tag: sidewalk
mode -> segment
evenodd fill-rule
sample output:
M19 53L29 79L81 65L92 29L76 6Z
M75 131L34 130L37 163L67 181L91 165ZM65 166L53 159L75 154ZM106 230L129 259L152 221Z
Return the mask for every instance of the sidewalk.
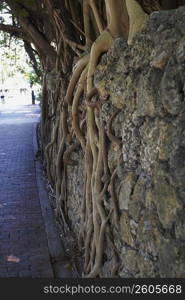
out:
M35 127L39 117L39 107L30 105L20 106L12 110L9 108L4 110L1 103L0 110L0 277L45 277L70 277L69 273L65 270L65 257L64 251L54 228L51 210L49 206L46 192L43 187L42 174L39 163L35 161L34 145L35 141ZM58 263L63 266L59 268L60 276L55 271L58 267ZM64 261L62 264L60 260Z

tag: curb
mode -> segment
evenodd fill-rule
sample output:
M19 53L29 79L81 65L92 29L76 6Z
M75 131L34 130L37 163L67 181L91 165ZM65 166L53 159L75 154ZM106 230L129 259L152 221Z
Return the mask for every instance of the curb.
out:
M56 225L53 212L51 207L43 178L43 167L40 161L35 159L35 167L36 179L42 215L44 222L47 239L49 252L54 275L54 278L71 278L73 277L72 273L69 269L70 263L66 256L65 252L64 247L60 238L59 232ZM36 134L36 130L38 123L34 123L33 136L34 158L38 150L38 146Z

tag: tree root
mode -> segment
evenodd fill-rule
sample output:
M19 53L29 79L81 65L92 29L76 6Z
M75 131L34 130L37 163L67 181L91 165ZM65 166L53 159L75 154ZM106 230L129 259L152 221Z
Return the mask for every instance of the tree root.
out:
M114 184L117 173L117 167L116 167L112 174L110 182L108 189L110 191L111 199L112 200L111 203L113 204L113 208L114 222L116 224L118 224L119 220L118 207L118 202L117 197L115 191Z
M63 160L64 164L73 166L78 165L78 162L72 159L70 159L70 157L71 153L75 151L79 146L79 143L75 143L77 144L70 145L70 147L64 152L63 156Z
M48 144L45 148L45 156L46 166L46 170L49 182L53 182L53 179L51 174L50 163L49 151L50 149L55 143L57 139L58 128L59 124L59 118L58 118L54 128L53 131L53 136L51 142L49 143Z
M126 4L129 17L129 24L130 22L129 31L128 43L130 46L133 42L135 35L143 29L148 19L148 16L144 11L140 5L136 0L126 0Z
M93 87L93 80L92 78L94 74L96 66L97 66L100 55L108 50L111 46L113 42L113 39L109 31L106 30L101 33L101 34L96 40L93 44L91 48L89 65L88 69L87 80L87 91L89 94Z
M79 60L75 66L72 77L68 86L65 98L65 102L69 104L67 105L71 105L73 100L73 93L77 83L80 77L83 70L87 65L89 60L89 55L85 55Z
M111 211L106 219L102 222L100 230L99 239L97 241L97 248L95 265L94 266L90 273L85 277L87 278L91 278L95 277L100 273L102 265L102 260L104 249L104 239L106 227L108 221L112 212L113 211Z
M57 210L57 214L59 214L60 210L59 208L61 204L60 197L61 194L63 193L61 189L61 184L65 177L64 175L63 177L64 168L62 167L63 155L63 154L65 150L65 141L67 137L67 107L64 103L63 107L61 119L62 123L62 139L59 146L56 162L56 180L57 178L56 185L56 200Z
M112 143L118 146L119 149L122 143L121 139L120 139L113 134L112 131L112 125L113 121L119 112L119 110L117 110L111 117L109 120L107 128L107 134L109 138Z
M79 121L79 114L78 109L80 98L84 90L85 78L86 78L87 70L86 68L82 73L80 77L76 91L74 97L72 107L72 126L74 130L75 134L81 145L83 150L85 151L85 147L86 143L85 138L80 128Z
M100 100L91 102L91 100L94 96L98 94L98 91L96 87L94 87L88 95L87 94L86 100L85 102L88 107L96 108L99 109L101 105L105 103L106 102L108 97L107 95L104 97L100 97Z

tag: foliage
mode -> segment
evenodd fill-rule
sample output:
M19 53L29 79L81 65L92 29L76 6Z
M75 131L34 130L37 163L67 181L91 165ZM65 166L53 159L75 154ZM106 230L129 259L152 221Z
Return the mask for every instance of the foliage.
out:
M4 33L0 33L0 45L2 45L0 52L1 54L0 76L0 82L5 81L10 77L14 77L17 74L22 73L25 78L28 82L32 82L32 84L41 83L39 78L33 70L33 69L29 61L29 59L25 52L23 42L14 38L10 38L9 34Z
M24 69L23 72L24 75L26 79L27 77L27 80L29 80L31 86L35 85L36 84L41 84L41 78L37 76L37 74L35 72L31 71L27 71L27 73Z

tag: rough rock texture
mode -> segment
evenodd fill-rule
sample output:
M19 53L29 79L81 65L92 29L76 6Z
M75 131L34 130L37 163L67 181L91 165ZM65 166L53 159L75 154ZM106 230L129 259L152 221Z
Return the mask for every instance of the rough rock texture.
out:
M120 109L112 125L115 133L122 141L121 152L112 143L109 147L108 157L110 171L118 165L118 170L115 185L119 209L119 222L116 226L112 224L114 242L119 254L119 265L118 276L125 277L185 277L185 141L185 28L184 24L185 16L185 7L176 10L156 12L151 15L145 30L137 36L133 45L129 47L124 40L118 38L108 53L103 56L95 75L95 84L102 95L110 95L107 101L102 107L102 116L106 121L115 110ZM69 214L73 226L78 236L80 217L79 210L80 202L74 198L83 197L83 162L81 157L80 168L73 169L69 183L70 192L68 196ZM101 276L109 277L114 263L111 256L111 246L107 241L106 256ZM118 164L120 154L123 162Z

